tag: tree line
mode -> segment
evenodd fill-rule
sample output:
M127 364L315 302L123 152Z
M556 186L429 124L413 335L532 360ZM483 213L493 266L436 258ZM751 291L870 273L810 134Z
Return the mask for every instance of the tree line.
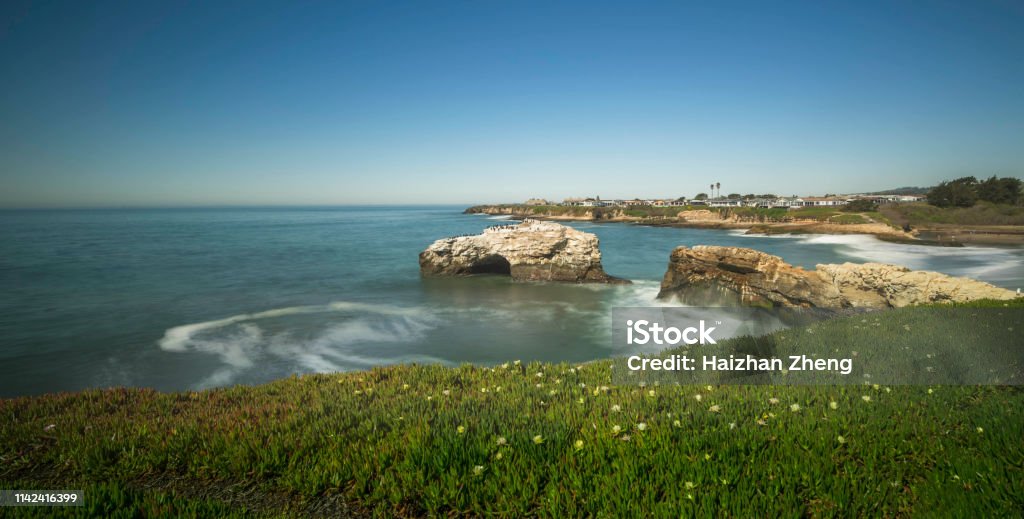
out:
M948 181L944 181L929 191L927 195L927 200L929 204L940 207L971 207L979 201L984 201L1000 204L1021 205L1024 200L1024 195L1021 190L1024 184L1020 179L1012 177L997 178L996 176L980 181L975 176L969 176Z

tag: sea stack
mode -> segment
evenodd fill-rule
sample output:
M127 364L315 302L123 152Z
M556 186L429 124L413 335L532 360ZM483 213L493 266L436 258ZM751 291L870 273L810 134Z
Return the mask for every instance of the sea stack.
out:
M662 281L659 299L676 299L684 304L702 306L728 305L785 307L852 308L892 308L926 303L963 302L981 299L1009 300L1017 297L1017 293L984 282L927 271L914 271L902 266L874 263L856 264L850 263L817 265L815 270L807 270L784 262L781 258L752 249L720 246L696 246L691 248L677 247L671 254L667 271Z
M480 274L508 275L515 281L541 281L579 283L630 283L608 275L603 270L598 238L594 234L583 232L561 224L526 219L521 223L490 227L480 234L439 239L418 255L421 273L425 276L458 276Z

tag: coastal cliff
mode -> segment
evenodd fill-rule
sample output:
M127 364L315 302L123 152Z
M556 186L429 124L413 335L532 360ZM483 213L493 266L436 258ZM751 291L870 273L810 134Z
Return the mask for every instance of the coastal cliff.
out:
M719 246L696 246L691 248L678 247L671 254L668 268L661 285L660 299L678 299L681 303L706 306L716 304L754 306L839 308L888 308L940 302L963 302L981 299L1009 300L1018 296L1015 292L971 279L954 277L935 272L911 270L900 266L875 263L855 264L851 263L819 265L813 271L785 263L781 258L751 249Z
M889 241L924 243L913 235L885 223L874 220L873 216L812 208L797 210L749 208L709 208L702 206L662 207L602 207L508 204L473 206L465 210L464 214L507 215L517 218L530 218L553 221L583 221L628 223L652 226L717 229L743 229L748 234L870 234Z
M630 283L606 274L602 268L598 237L594 235L552 222L526 220L521 223L492 227L477 235L454 237L437 240L419 255L421 274L425 276L454 276L478 274L506 274L518 281L547 281L581 283Z

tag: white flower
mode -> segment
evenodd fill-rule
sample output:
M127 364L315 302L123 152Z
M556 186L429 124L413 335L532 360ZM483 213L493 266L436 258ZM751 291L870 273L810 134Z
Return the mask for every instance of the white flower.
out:
M673 422L673 426L678 428L681 427L681 423L680 420L674 420Z
M702 395L698 394L694 397L699 403L702 399Z
M509 368L509 364L510 363L506 362L501 365L502 369L507 369Z
M779 399L774 397L770 398L769 399L769 403L774 405L779 403Z
M499 446L503 446L507 444L507 439L504 437L498 437L495 443Z
M977 433L981 434L982 432L983 434L984 430L982 427L977 427L976 429Z
M621 411L621 407L617 404L611 406L611 411L614 412L619 412Z
M450 390L446 389L442 391L443 395L448 396L450 395Z
M710 406L709 411L713 413L717 413L720 412L720 406L716 404L717 405L714 405Z
M620 433L621 431L621 427L618 425L614 425L612 428L613 435L616 435Z
M521 361L519 360L515 360L513 364L516 366L517 366L521 365Z
M544 440L542 435L537 435L533 437L533 443L538 444L538 445L544 443Z
M402 389L404 390L408 390L410 387L410 385L406 383L407 384L403 384Z
M829 407L834 410L835 410L838 408L838 404L836 401L832 401L829 403Z
M485 468L481 465L475 465L473 469L473 473L475 476L479 476L483 473L484 469Z
M466 430L464 426L460 425L459 425L456 430L457 434L464 434Z
M793 412L798 412L801 410L801 406L799 404L795 403L790 406L790 410Z
M575 441L574 445L574 449L577 451L582 450L584 446L584 441L581 439Z
M928 394L933 394L934 392L935 391L931 388L928 389Z
M535 376L539 378L544 376L543 372L537 372Z
M731 422L729 425L731 430L735 429L737 426L738 425L734 422Z
M685 484L685 488L687 489L691 489L695 488L696 485L692 482L690 481L686 481Z
M871 400L871 396L869 395L864 395L861 397L864 402L870 402Z
M495 454L495 460L501 460L503 457L503 453L501 452L499 452Z
M656 394L655 390L649 390L648 392L648 396L650 397L654 397Z
M837 436L837 442L840 444L844 444L846 443L846 439L842 435L838 435L840 436Z
M641 422L636 425L637 430L641 431L645 431L647 428L647 424L643 422Z

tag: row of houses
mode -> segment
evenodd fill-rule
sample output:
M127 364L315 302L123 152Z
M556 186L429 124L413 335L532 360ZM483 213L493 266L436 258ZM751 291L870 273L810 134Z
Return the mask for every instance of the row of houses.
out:
M867 195L858 194L850 195L815 197L731 198L695 199L678 198L674 199L657 199L603 200L599 197L589 198L567 198L557 205L591 207L626 207L643 206L666 207L696 206L723 207L791 208L843 206L854 200L863 199L879 204L916 202L924 200L925 197L916 195ZM552 205L547 200L537 198L527 200L526 205Z

